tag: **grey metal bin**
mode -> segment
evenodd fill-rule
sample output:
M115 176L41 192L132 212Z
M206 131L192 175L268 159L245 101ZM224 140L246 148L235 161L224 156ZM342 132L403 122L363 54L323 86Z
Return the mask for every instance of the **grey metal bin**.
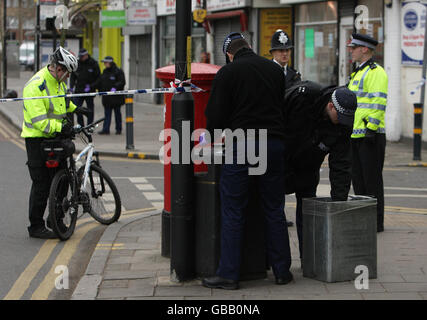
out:
M329 198L325 197L303 199L303 276L327 282L334 282L354 280L359 274L355 274L356 267L360 265L368 267L369 278L377 278L377 232L376 227L377 219L376 206L377 202L375 198L360 196L350 196L348 201L333 201Z

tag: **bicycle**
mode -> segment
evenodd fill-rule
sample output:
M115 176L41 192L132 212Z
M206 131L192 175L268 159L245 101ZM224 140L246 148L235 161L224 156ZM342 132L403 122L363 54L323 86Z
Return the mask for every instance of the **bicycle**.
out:
M48 221L54 233L62 240L66 240L70 238L75 229L77 219L88 213L97 221L103 224L108 225L118 220L121 214L121 199L116 186L111 178L101 167L99 160L99 155L95 150L92 139L92 135L97 125L105 119L102 118L87 126L83 127L77 125L73 127L73 134L68 139L61 138L46 142L42 147L48 156L46 166L59 169L54 176L50 187L48 205L49 214ZM73 155L75 148L73 141L77 134L87 146L74 159ZM85 163L80 168L76 167L85 156ZM60 159L65 160L59 168Z

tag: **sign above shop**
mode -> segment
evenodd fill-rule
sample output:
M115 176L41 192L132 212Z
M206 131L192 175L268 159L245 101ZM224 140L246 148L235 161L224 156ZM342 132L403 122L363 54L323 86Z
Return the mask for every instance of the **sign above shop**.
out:
M424 43L424 35L426 11L426 5L419 2L402 2L401 21L401 37L402 59L402 64L407 65L423 65Z
M176 12L175 8L176 2L176 0L158 0L157 3L157 16L174 15ZM193 10L202 8L202 5L204 0L192 0L192 12Z
M130 7L127 11L127 24L130 25L155 25L156 23L156 12L155 7Z
M100 13L100 26L101 28L105 28L109 27L118 28L126 26L126 11L124 10L101 10Z
M207 10L205 9L197 9L193 11L193 20L199 23L203 23L205 19L207 14Z
M240 8L245 7L250 5L250 0L208 0L207 3L207 10L210 11L216 11L230 9Z

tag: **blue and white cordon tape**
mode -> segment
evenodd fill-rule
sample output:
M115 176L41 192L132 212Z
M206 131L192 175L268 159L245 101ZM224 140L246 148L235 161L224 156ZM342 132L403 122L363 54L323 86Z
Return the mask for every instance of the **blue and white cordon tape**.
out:
M424 77L419 83L415 89L410 92L411 95L414 95L416 92L417 91L425 84L426 80Z
M180 85L175 87L175 86L168 88L139 89L131 90L114 91L102 92L95 92L72 94L56 95L48 96L44 96L21 98L14 98L0 99L0 103L7 102L21 101L30 100L44 99L57 98L64 98L85 97L89 97L109 95L124 95L137 94L160 93L171 93L194 92L203 92L206 91L198 87L193 84L189 87Z

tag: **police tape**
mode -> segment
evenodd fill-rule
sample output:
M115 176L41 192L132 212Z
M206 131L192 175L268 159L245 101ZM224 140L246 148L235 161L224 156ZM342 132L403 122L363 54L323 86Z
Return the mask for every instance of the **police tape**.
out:
M417 91L425 84L426 80L426 78L423 78L419 83L415 89L410 92L411 95L414 95L416 92Z
M147 94L152 93L152 94L163 93L172 93L195 92L203 92L206 91L198 87L193 84L189 86L179 86L167 88L140 89L128 90L116 91L98 92L94 92L73 94L69 94L46 96L31 97L21 98L12 98L0 99L0 103L21 101L42 99L61 98L66 98L87 97L121 95Z

